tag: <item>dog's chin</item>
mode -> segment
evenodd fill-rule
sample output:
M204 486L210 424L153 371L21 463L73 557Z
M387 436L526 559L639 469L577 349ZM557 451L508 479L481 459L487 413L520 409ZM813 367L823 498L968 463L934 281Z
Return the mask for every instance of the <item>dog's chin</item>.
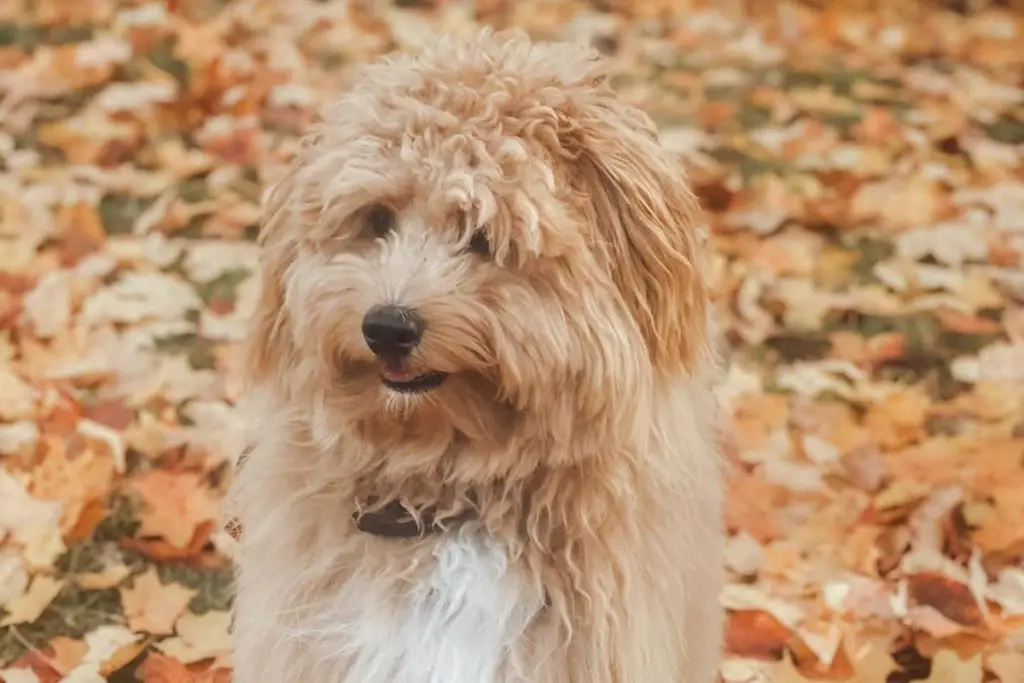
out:
M494 444L507 442L520 420L519 411L499 394L495 378L468 368L449 372L431 370L427 364L399 369L386 367L375 359L344 360L339 366L334 396L342 418L361 438L383 444L391 444L412 440L443 441L454 435L472 442Z

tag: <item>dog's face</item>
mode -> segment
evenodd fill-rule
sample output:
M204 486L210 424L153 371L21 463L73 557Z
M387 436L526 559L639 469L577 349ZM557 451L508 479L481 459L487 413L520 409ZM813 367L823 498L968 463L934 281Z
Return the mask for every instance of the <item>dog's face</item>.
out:
M484 36L470 45L451 45L417 57L403 57L367 68L308 139L291 172L272 194L264 236L264 294L255 320L249 371L256 382L276 382L339 428L381 445L413 441L438 446L460 440L499 444L526 427L566 439L579 430L620 429L634 399L662 374L686 372L704 346L706 291L696 252L696 203L675 160L657 142L648 118L620 102L593 76L594 62L570 47L532 46L521 39Z

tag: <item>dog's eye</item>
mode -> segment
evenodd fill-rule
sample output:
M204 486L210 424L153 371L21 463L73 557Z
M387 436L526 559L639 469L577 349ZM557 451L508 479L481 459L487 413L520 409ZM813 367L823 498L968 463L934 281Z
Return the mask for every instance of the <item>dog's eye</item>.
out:
M471 252L485 257L490 256L491 250L491 246L486 232L482 229L476 231L470 240L468 247Z
M382 205L375 205L368 210L365 217L366 226L373 236L379 238L385 237L394 229L395 219L395 214L389 207Z

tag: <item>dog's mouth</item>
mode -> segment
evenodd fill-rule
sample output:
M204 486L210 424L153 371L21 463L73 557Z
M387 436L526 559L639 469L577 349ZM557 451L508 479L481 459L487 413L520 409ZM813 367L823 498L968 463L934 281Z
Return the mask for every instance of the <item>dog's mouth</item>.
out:
M383 384L390 390L406 394L414 394L426 392L435 389L441 385L448 375L442 372L432 371L421 373L390 364L381 367L380 376Z

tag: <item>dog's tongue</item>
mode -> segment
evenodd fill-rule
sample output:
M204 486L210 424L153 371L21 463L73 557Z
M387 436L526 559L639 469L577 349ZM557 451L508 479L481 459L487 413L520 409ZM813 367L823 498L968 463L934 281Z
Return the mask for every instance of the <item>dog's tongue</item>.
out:
M381 373L384 378L393 382L407 382L415 379L421 375L420 373L403 368L400 363L388 363L381 368Z

